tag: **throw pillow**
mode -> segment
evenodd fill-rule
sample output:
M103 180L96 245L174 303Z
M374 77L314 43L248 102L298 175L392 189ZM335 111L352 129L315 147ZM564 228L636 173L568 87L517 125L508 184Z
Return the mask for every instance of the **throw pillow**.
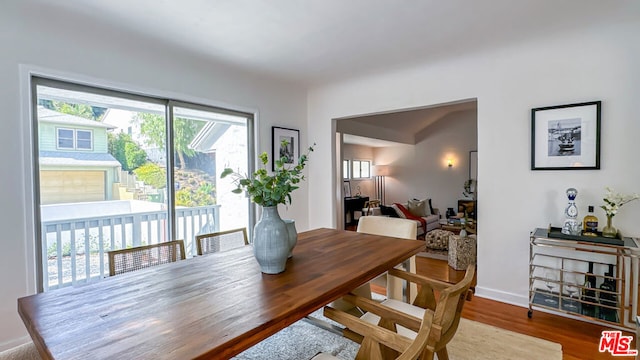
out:
M393 204L389 207L393 208L397 215L397 217L404 218L406 219L406 217L404 213L400 210L396 204Z
M436 215L435 211L433 209L432 203L432 199L430 198L429 197L428 202L429 213L433 215Z
M425 217L431 214L431 213L430 209L426 206L428 206L428 204L427 200L422 200L412 199L408 201L408 209L411 214L415 216L421 217Z
M380 205L380 211L383 216L386 216L398 218L399 217L398 214L394 208L388 206L382 205Z

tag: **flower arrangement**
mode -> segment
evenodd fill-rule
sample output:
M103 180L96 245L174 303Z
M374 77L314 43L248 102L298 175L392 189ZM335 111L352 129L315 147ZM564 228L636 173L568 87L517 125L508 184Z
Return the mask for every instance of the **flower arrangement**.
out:
M308 154L314 150L315 143L308 148L307 154L302 154L299 158L298 164L294 166L288 166L289 159L285 156L275 161L275 170L271 176L266 169L269 159L266 152L262 152L259 157L263 166L255 171L252 176L242 175L229 168L225 168L221 174L221 178L231 176L237 188L231 192L240 194L244 190L250 197L252 202L264 207L268 207L275 206L279 204L291 204L291 192L299 188L298 183L304 180L304 176L302 172L308 160ZM281 144L286 147L289 143L284 139Z
M640 194L624 195L615 192L612 188L606 187L606 194L603 200L604 200L605 204L600 207L604 210L607 217L612 217L616 215L620 207L625 204L632 201L640 198Z
M463 195L466 197L470 197L475 200L477 194L476 191L477 185L477 181L473 179L469 179L467 180L466 180L463 186L464 188Z

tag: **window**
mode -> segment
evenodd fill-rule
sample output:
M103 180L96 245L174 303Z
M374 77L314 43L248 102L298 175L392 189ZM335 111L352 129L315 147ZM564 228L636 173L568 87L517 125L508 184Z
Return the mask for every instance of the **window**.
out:
M352 178L369 178L370 176L370 166L371 162L369 161L357 160L353 160L352 162L353 166L352 167L353 171L352 174Z
M92 133L91 131L83 130L76 130L76 149L81 150L91 150L92 148Z
M92 150L92 131L88 130L78 130L63 128L57 128L57 149L82 150Z
M343 179L349 179L350 177L350 171L349 160L343 160Z
M180 239L185 241L187 256L195 255L195 235L241 227L251 229L254 222L249 198L231 193L235 187L231 180L219 178L220 169L231 165L241 173L251 173L253 161L253 115L232 110L33 77L31 85L33 95L33 140L35 147L33 165L35 209L36 257L38 291L46 291L75 284L99 281L108 275L107 251Z
M57 130L58 134L57 147L60 149L74 149L74 131L71 129L66 129L60 128L58 129Z

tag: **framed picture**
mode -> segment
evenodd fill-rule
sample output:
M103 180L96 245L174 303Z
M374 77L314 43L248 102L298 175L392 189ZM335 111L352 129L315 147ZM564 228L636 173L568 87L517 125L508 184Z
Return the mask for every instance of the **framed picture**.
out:
M352 196L351 193L350 181L344 181L343 184L343 189L344 197L350 197Z
M600 169L600 135L601 101L537 108L532 109L531 170L579 170Z
M277 127L272 127L272 170L275 171L275 161L278 159L285 158L284 163L293 166L299 165L298 164L300 153L300 149L299 130Z

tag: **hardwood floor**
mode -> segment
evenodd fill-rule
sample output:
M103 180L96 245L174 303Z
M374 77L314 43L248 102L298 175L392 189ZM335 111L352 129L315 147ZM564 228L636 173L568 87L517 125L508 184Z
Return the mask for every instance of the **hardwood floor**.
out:
M598 348L601 331L607 329L602 326L546 313L534 310L531 320L527 316L528 309L504 303L494 301L474 296L472 300L465 304L462 316L466 318L512 331L552 341L562 345L563 359L567 360L584 359L633 359L633 357L613 356L609 353L599 353ZM464 271L456 271L449 267L446 261L417 257L417 273L449 282L458 282L463 276ZM636 335L631 332L624 335ZM632 346L635 350L635 342Z

